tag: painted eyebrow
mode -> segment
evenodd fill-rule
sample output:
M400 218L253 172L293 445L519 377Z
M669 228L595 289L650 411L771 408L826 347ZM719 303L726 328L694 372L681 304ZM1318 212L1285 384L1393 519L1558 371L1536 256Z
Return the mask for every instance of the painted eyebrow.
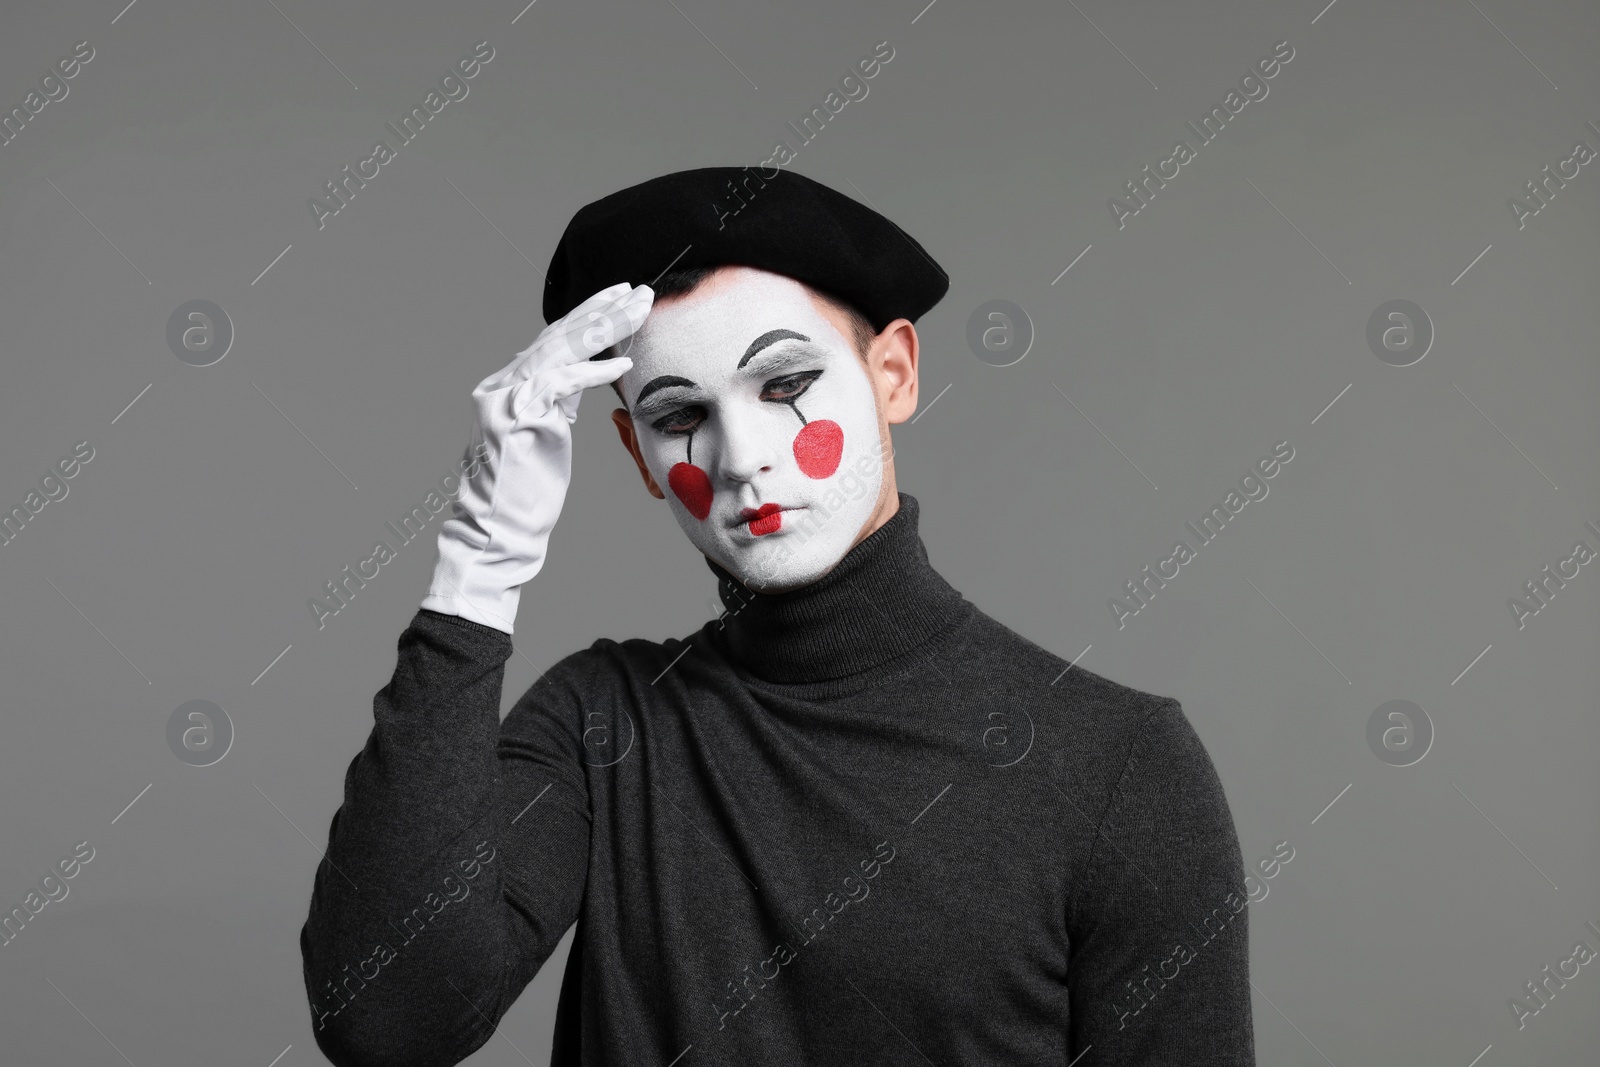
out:
M794 339L810 343L811 338L789 329L775 329L763 334L750 344L737 364L737 368L742 368L759 352L763 349L782 340Z
M659 390L674 387L698 388L698 383L684 377L673 375L663 375L651 380L641 389L634 402L633 413L635 417L646 417L655 414L656 409L668 406L672 401L659 402L652 405L646 405L642 402L651 394ZM737 368L742 368L755 356L780 341L795 340L810 343L812 338L795 331L781 328L766 332L750 344L740 359Z
M640 404L647 396L656 391L664 388L681 386L696 387L697 383L684 377L671 375L663 375L653 379L642 388L635 399L635 410L637 411Z

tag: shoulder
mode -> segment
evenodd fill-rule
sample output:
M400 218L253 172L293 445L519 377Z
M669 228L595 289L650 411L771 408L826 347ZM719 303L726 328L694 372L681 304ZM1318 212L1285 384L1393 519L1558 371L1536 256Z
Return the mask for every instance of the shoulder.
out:
M602 702L643 685L648 686L685 653L691 643L688 639L669 638L661 642L637 637L620 641L603 637L595 640L588 647L571 652L548 667L532 685L519 703L536 699L562 701L573 704Z
M643 638L614 639L602 637L597 639L587 648L571 654L556 665L568 673L599 679L643 678L647 684L687 651L693 643L692 639L670 638L660 641Z
M1169 810L1184 801L1220 807L1226 804L1213 763L1178 698L1129 686L1053 653L980 611L975 613L969 638L952 655L1005 717L995 723L1012 729L999 732L1008 738L1024 725L1042 746L1058 780L1084 812L1102 813L1115 801Z
M595 759L614 738L631 738L636 725L632 713L649 704L650 686L687 647L688 642L676 639L658 642L641 639L615 640L600 637L588 647L571 652L554 662L520 695L501 725L501 753L522 751L529 747L563 750L571 759L594 765Z
M1083 741L1103 752L1108 748L1128 749L1151 718L1182 713L1176 698L1125 685L1052 652L978 609L973 612L968 638L956 654L999 685L1013 691L1014 697L1045 709Z

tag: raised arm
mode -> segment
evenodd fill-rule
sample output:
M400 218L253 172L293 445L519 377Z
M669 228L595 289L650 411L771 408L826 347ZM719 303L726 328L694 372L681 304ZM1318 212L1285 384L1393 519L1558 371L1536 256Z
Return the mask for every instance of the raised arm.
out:
M1169 701L1154 711L1140 729L1095 839L1087 871L1069 917L1070 1058L1080 1067L1255 1067L1248 944L1248 900L1241 853L1231 813L1213 763L1178 703Z
M490 627L422 609L401 636L395 677L374 697L374 729L346 773L343 804L334 817L300 941L315 1040L330 1061L342 1067L455 1064L480 1047L578 915L585 881L590 815L577 749L575 695L554 682L555 669L529 692L540 700L536 712L519 716L519 737L502 735L498 712L509 637Z
M632 365L625 357L591 363L592 356L640 326L654 296L646 286L607 288L549 327L510 364L478 385L473 394L478 420L468 458L477 457L438 539L439 557L427 597L401 637L393 679L373 699L373 730L346 772L343 803L333 818L300 942L314 1035L324 1054L339 1067L453 1065L481 1046L579 914L587 870L589 811L579 728L581 695L564 660L539 679L502 728L499 717L503 677L522 586L538 572L570 478L571 431L582 389L612 381Z

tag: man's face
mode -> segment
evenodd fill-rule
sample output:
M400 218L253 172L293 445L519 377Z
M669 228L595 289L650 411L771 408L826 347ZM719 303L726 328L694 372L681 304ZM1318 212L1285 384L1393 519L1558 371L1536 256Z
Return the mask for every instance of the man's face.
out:
M861 358L800 282L780 275L744 267L722 270L692 292L654 307L626 350L634 365L619 381L646 465L693 545L755 590L782 590L815 581L848 551L877 508L883 481L884 454L876 394Z

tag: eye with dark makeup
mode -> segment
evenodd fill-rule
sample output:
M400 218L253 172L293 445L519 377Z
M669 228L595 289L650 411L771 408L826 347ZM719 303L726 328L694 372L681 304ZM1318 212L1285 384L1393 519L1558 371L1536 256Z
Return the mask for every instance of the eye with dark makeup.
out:
M705 419L705 409L698 405L690 405L672 411L652 422L652 426L663 434L675 436L693 433Z
M763 385L760 399L766 402L791 404L806 393L814 381L822 375L823 370L812 370L782 376L768 381ZM706 418L706 409L700 405L687 405L669 412L652 422L652 427L667 436L680 436L694 433Z
M769 380L764 386L761 395L761 400L782 403L788 403L797 399L805 393L816 379L822 375L822 370L812 370L787 375Z

